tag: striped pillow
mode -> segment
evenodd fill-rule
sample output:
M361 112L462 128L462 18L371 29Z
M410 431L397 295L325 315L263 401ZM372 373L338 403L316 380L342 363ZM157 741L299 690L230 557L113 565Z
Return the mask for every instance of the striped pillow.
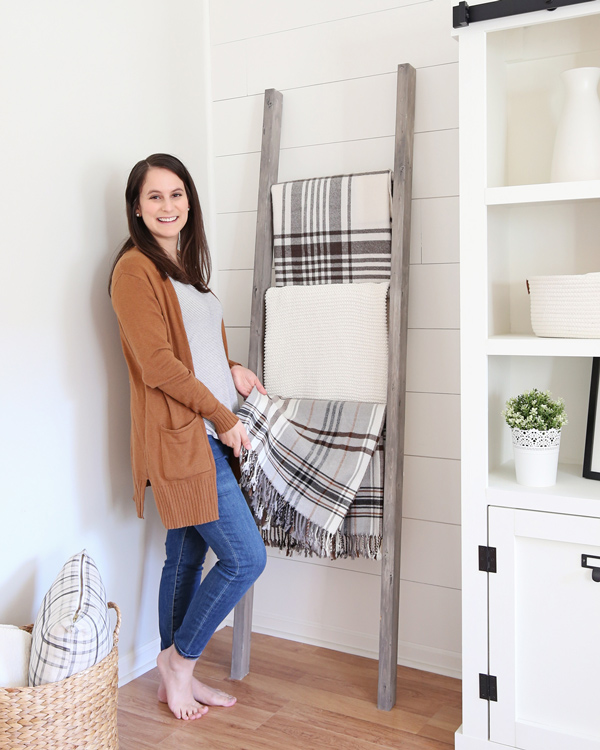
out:
M105 590L98 570L92 558L84 550L68 559L45 596L33 628L31 654L29 666L29 686L35 686L61 680L94 665L108 655L112 648L112 633L110 627Z

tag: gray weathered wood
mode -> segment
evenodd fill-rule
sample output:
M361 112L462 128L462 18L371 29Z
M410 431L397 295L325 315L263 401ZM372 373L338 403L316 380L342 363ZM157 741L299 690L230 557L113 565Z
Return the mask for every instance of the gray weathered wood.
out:
M271 202L271 188L278 180L283 95L275 89L267 89L265 93L257 217L255 249L255 259L252 296L248 367L255 372L262 381L263 371L265 308L265 293L271 284L273 255L273 232Z
M283 95L275 89L269 89L265 91L264 103L262 141L256 231L254 275L253 279L248 367L255 372L262 381L263 375L263 357L265 310L264 304L265 294L271 283L273 250L273 235L271 205L271 186L277 182L278 176ZM252 622L253 589L250 589L235 608L231 673L231 679L241 679L249 672L250 646Z
M389 711L395 704L396 692L402 504L402 484L403 474L409 258L412 181L412 163L414 131L415 71L408 63L398 67L393 207L392 212L392 263L390 288L389 373L387 404L384 493L384 530L382 551L378 708ZM249 352L249 366L263 379L264 318L264 295L271 283L273 242L270 189L277 180L282 108L282 95L273 89L265 91L265 100L256 239L256 245ZM241 680L249 671L253 592L251 589L236 607L234 618L234 636L231 677Z
M399 613L400 551L402 512L407 331L408 294L414 126L415 90L416 77L415 69L408 64L398 65L394 176L392 210L392 256L389 316L389 360L386 429L382 563L380 619L378 708L391 711L396 699L396 685Z

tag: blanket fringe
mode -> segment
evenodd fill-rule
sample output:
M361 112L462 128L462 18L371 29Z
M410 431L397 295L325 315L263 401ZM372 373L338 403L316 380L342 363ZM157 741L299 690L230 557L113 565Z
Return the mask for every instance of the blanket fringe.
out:
M286 555L290 556L294 553L310 556L337 558L358 558L377 559L380 551L382 539L380 535L352 535L344 534L339 530L334 533L328 532L313 523L290 506L271 484L257 462L256 453L243 451L240 460L241 473L240 486L245 492L266 546L286 550Z

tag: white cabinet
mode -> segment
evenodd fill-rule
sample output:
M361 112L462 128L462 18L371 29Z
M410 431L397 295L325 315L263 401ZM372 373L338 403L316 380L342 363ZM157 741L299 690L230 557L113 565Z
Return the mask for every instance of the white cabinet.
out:
M563 96L560 72L577 66L600 66L600 0L475 24L459 31L461 290L461 411L463 658L463 724L456 736L456 747L465 750L512 747L527 750L600 750L600 583L593 582L591 571L581 567L581 554L600 555L600 482L581 478L592 359L600 354L600 340L536 338L531 329L526 279L532 275L585 273L600 270L600 181L549 183L553 144ZM506 399L534 386L565 398L569 421L562 434L558 480L554 488L532 489L516 485L509 432L501 414ZM496 548L497 573L479 570L479 547ZM496 677L497 700L481 699L479 690Z
M489 703L491 741L526 750L569 750L576 748L595 750L600 747L599 675L600 669L599 625L600 621L600 583L593 582L591 569L582 567L582 554L600 558L600 519L490 506L489 511L489 545L496 549L496 573L489 576L489 673L496 678L497 700Z

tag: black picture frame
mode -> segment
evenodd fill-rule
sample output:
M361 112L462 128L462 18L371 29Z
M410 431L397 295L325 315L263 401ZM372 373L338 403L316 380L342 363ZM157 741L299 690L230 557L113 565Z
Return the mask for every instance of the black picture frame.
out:
M594 357L592 368L585 446L583 468L583 477L589 479L600 480L600 406L598 402L600 387L600 357Z

